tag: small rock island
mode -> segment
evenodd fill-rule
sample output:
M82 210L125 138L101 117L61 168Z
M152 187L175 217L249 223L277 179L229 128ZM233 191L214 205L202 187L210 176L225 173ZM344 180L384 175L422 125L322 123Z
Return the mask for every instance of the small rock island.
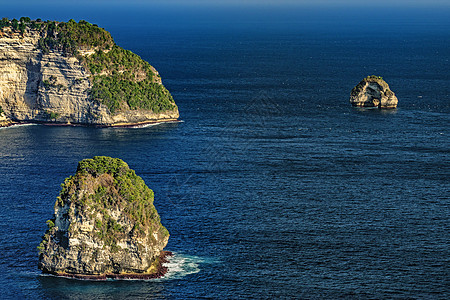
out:
M171 253L163 250L169 239L169 231L160 223L160 218L153 204L154 192L146 186L144 181L120 159L102 156L79 161L76 174L65 179L54 207L54 217L47 221L48 228L39 247L39 268L45 273L73 278L102 280L108 278L130 278L145 279L161 277L168 270L162 264Z
M119 126L133 126L151 123L177 120L179 116L178 109L169 91L163 86L161 77L154 67L137 55L118 46L106 30L83 20L76 22L72 20L64 22L33 20L27 17L23 17L18 20L0 19L0 127L23 123L37 123L67 125L85 125L102 127Z
M372 75L365 78L361 81L352 89L350 98L350 102L353 106L360 107L377 107L381 109L391 109L397 107L398 100L394 93L390 89L388 84L384 81L382 77Z

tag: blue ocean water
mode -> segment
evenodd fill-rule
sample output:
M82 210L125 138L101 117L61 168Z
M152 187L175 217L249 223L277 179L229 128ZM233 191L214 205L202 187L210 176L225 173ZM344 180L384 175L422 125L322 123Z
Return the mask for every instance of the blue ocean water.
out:
M288 26L262 31L255 27L158 29L142 26L113 26L109 29L118 44L137 53L157 68L179 106L182 122L136 129L28 126L0 129L0 290L2 298L38 299L211 298L450 298L450 211L449 207L450 173L450 34L445 30L408 30L398 27L379 36L373 29L305 30ZM44 231L63 180L75 172L78 161L96 155L107 155L124 159L155 192L155 205L171 235L167 249L175 253L166 278L156 280L90 282L42 276L37 268L38 257L36 248ZM373 74L383 76L399 99L399 109L387 111L351 108L348 100L351 89L364 77Z

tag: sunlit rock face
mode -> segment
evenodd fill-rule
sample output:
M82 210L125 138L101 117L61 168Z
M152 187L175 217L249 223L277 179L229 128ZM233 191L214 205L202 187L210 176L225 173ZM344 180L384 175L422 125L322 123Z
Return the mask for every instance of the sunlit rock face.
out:
M96 157L79 162L76 174L65 180L54 207L54 217L47 221L48 228L39 247L39 267L43 272L63 276L100 279L110 277L142 278L162 275L161 263L163 248L167 245L169 234L166 228L161 224L159 216L153 204L154 195L141 178L120 159L107 157Z
M169 103L169 107L157 112L150 109L140 108L132 108L127 105L128 96L125 92L120 107L113 111L101 101L93 97L91 93L94 85L94 75L87 67L87 63L79 60L97 53L98 47L90 49L80 48L77 55L69 55L64 51L51 49L44 52L39 46L46 33L38 30L27 28L22 34L9 27L0 29L0 107L3 112L2 117L9 121L20 122L33 122L67 124L76 124L100 126L112 126L129 125L168 120L176 120L179 116L178 109L174 102ZM161 86L161 90L168 92L162 85L161 79L158 73L153 67L149 66L149 71L152 75L154 84ZM136 72L136 81L142 80L146 75ZM97 77L112 75L103 70ZM10 123L0 119L0 126Z
M381 77L375 76L369 76L365 78L353 88L350 98L350 102L353 106L360 107L377 107L383 109L388 109L397 107L398 100L394 93L390 90L389 86Z

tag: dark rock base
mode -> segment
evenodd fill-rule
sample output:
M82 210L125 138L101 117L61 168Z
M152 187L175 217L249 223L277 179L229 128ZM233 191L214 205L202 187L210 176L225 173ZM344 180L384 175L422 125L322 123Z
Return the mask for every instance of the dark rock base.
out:
M0 128L3 127L9 127L17 125L22 125L23 123L13 121L9 120L5 121L0 121Z
M75 279L88 280L102 280L113 279L117 280L130 279L134 279L143 280L160 278L164 276L169 269L161 264L169 262L168 257L173 256L173 253L169 251L162 251L160 255L158 264L157 269L154 273L128 273L116 274L112 273L100 274L77 274L57 272L56 273L50 272L45 273L50 274L60 277L71 278Z
M0 122L0 127L8 127L16 125L21 125L36 124L49 126L74 127L84 127L107 128L135 128L144 127L148 125L163 123L175 123L181 121L178 119L162 119L158 120L152 120L144 122L130 123L124 123L105 125L98 124L78 123L65 123L57 122L35 121L15 121L9 120Z
M365 108L370 108L387 109L395 109L398 107L396 106L389 106L383 105L385 106L378 105L378 106L371 103L352 103L353 108L354 107Z

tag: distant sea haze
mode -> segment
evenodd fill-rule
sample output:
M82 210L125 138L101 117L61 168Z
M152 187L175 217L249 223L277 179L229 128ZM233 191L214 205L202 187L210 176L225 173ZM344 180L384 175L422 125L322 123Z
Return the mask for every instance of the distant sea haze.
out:
M105 9L101 17L97 11L86 11L88 21L99 24L111 32L117 44L138 54L156 68L178 105L182 122L139 128L103 128L27 126L0 129L0 243L4 273L0 280L0 293L5 299L194 298L310 298L314 299L355 298L450 298L448 279L450 224L449 198L450 100L449 80L450 56L448 25L438 17L428 27L415 29L406 22L379 24L381 29L339 26L330 31L325 19L316 27L277 23L274 27L241 26L218 22L204 27L188 18L162 27L148 25L147 19L129 18L130 10L123 10L124 26L108 17L121 15L118 11ZM64 178L73 174L80 159L103 155L124 159L155 193L155 206L170 234L167 250L175 252L167 277L158 280L90 282L42 276L37 268L38 254L37 250ZM382 76L399 99L398 108L393 110L356 109L350 106L350 90L367 75ZM369 11L365 11L369 24L375 24ZM79 7L73 14L82 14Z

